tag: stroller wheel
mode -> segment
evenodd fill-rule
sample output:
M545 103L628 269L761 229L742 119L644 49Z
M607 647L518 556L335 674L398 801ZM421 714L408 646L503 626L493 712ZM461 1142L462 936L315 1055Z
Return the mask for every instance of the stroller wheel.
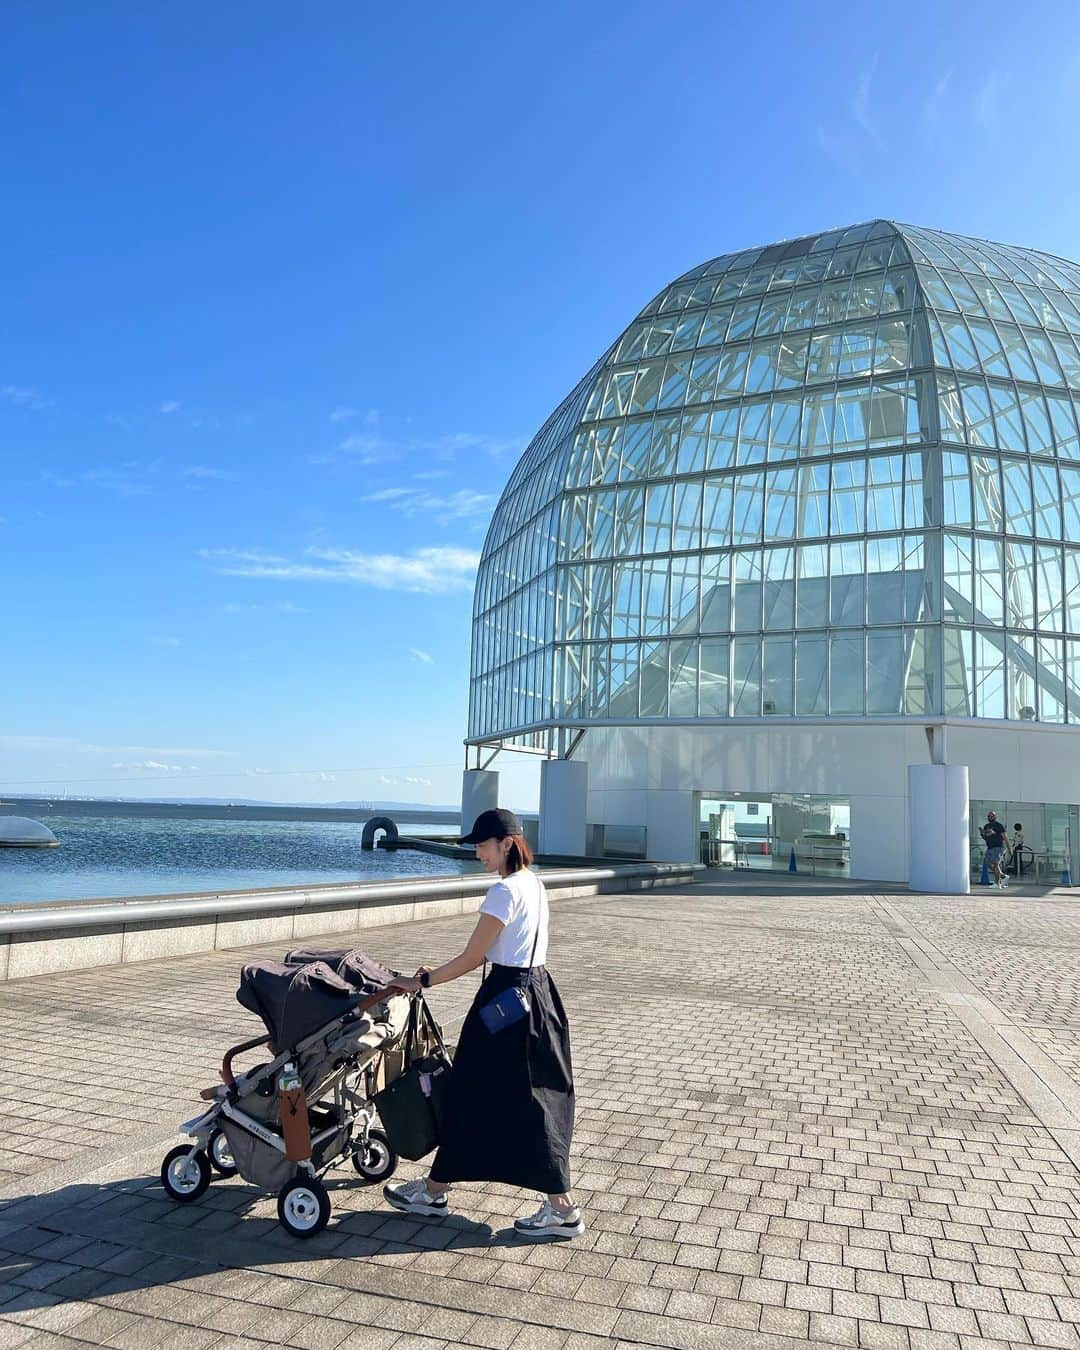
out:
M211 1166L218 1175L224 1178L235 1176L238 1170L232 1155L228 1140L223 1130L215 1128L210 1137L207 1152Z
M294 1237L308 1238L322 1231L328 1222L331 1214L331 1204L329 1195L324 1185L316 1178L299 1174L282 1187L278 1197L278 1214L281 1225Z
M351 1156L353 1165L358 1174L370 1183L381 1181L391 1176L396 1171L399 1160L398 1156L391 1146L387 1136L383 1131L374 1128L369 1130L366 1143L361 1142Z
M197 1199L208 1189L211 1179L210 1161L202 1150L191 1156L190 1145L181 1145L168 1152L163 1161L160 1174L163 1187L170 1198L179 1203L189 1203Z

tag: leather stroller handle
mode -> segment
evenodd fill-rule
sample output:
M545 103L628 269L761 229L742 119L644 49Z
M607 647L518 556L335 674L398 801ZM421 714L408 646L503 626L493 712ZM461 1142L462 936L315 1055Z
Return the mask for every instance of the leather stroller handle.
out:
M269 1034L246 1041L230 1048L226 1053L223 1060L221 1070L221 1077L224 1083L230 1088L235 1085L235 1077L232 1070L232 1062L235 1056L245 1051L270 1042Z

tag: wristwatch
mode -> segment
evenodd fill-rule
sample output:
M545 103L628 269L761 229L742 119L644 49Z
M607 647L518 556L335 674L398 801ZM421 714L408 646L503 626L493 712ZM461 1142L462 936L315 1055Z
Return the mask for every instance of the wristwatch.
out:
M420 973L419 980L422 988L426 989L430 987L431 977L431 973L429 970L425 970Z

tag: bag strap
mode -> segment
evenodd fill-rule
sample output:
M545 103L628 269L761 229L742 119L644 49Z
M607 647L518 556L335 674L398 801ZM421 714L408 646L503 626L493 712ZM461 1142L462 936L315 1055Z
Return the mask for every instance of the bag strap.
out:
M537 883L537 916L536 927L528 970L530 976L534 963L540 925L543 909L541 901L541 883L539 877L532 873ZM482 983L487 977L487 969L488 963L485 955L483 966Z

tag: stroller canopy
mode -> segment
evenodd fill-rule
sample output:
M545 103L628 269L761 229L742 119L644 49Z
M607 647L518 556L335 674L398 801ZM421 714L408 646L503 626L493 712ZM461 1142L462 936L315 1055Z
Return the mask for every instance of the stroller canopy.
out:
M358 948L325 950L294 949L285 954L284 961L287 966L305 965L315 962L325 963L344 980L366 996L370 996L385 988L397 973L384 966Z
M291 965L265 960L243 966L237 998L241 1005L260 1016L278 1053L290 1048L323 1026L346 1013L362 1001L363 995L320 960L304 965Z

